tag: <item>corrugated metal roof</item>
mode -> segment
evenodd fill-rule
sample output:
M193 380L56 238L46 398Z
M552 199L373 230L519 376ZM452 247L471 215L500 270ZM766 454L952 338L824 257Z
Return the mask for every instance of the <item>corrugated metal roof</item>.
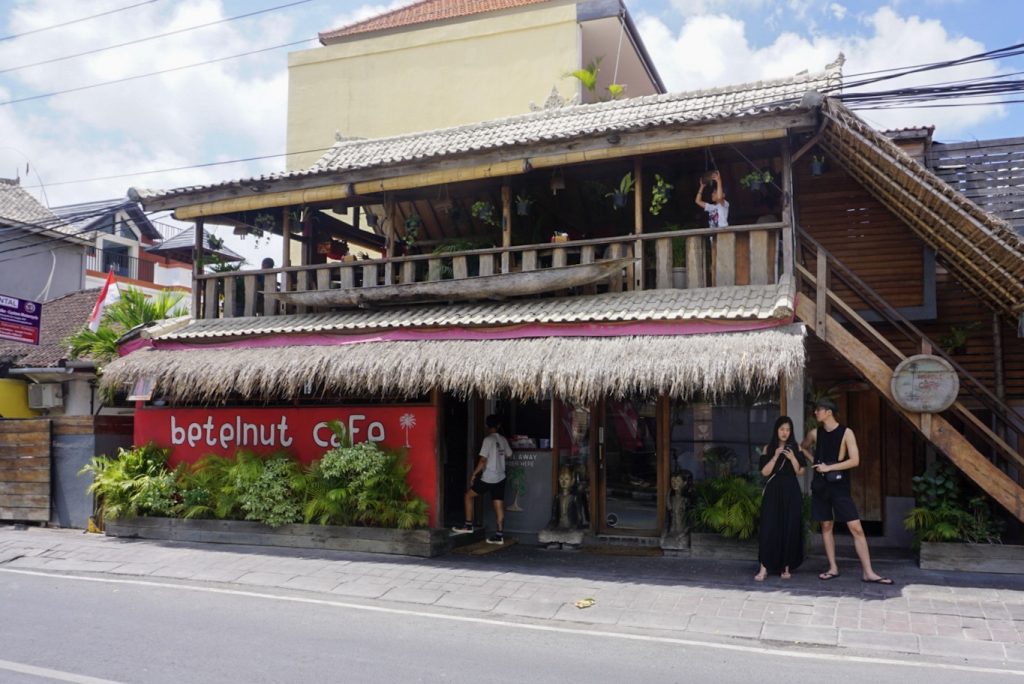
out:
M541 142L550 143L616 132L624 133L662 126L678 125L800 109L804 93L836 86L840 80L839 66L814 74L803 73L790 78L758 82L700 91L664 94L542 110L512 117L437 130L376 139L339 141L308 169L206 185L189 186L168 190L131 189L130 195L143 201L174 197L224 187L264 186L275 181L375 168L448 156L467 155Z
M793 315L795 284L790 277L775 285L710 288L687 290L669 289L495 303L472 303L403 307L278 316L198 320L181 329L152 336L160 340L212 339L260 335L332 332L345 333L392 329L510 326L528 324L551 324L678 321L701 320L766 320L787 318Z
M336 42L340 39L355 35L410 26L486 13L530 5L547 3L551 0L422 0L409 5L390 11L335 29L319 33L320 41L326 45Z

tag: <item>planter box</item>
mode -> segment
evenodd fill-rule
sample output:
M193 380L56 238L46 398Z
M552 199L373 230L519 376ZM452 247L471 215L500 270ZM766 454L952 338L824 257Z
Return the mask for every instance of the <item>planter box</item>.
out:
M1008 574L1024 574L1024 546L1015 545L922 542L919 557L919 564L921 569Z
M445 553L450 547L449 531L441 529L419 530L402 530L386 528L350 527L292 524L274 528L257 522L226 520L194 520L148 517L140 517L124 520L106 521L105 532L106 536L205 543L214 543L378 553L431 557Z
M703 533L691 532L690 537L690 555L694 558L700 558L726 560L740 560L756 562L758 557L758 540L754 537L744 540L727 537L713 533Z

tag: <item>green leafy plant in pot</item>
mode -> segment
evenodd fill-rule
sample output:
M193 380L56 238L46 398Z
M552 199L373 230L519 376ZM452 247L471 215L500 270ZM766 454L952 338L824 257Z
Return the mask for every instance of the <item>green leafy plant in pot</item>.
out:
M613 208L617 210L625 207L628 200L629 195L633 190L635 183L631 172L627 172L621 179L618 187L611 192L606 194L606 197L611 197Z
M764 185L773 181L773 177L769 170L756 170L739 179L740 184L752 191L756 192L761 190Z
M652 195L649 210L652 215L659 215L662 210L668 202L671 191L674 187L656 172L654 185L652 187Z

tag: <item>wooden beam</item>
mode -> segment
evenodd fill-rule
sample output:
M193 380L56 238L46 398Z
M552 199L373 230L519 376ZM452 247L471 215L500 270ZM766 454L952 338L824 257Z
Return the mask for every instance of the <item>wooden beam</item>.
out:
M801 158L805 153L818 144L824 132L824 128L828 125L829 120L825 119L821 126L809 140L796 152L792 156L791 162L795 162Z
M291 217L289 207L282 208L282 245L281 268L288 268L291 264Z
M816 292L816 313L814 319L814 328L816 333L823 341L827 341L827 330L826 326L827 310L828 271L827 258L823 249L819 248L817 252L816 261L816 266L817 274L815 282Z
M793 274L795 247L794 240L796 231L798 227L795 207L794 194L793 166L788 138L785 138L782 142L783 203L780 218L788 227L782 231L781 237L782 247L782 273L788 276ZM769 272L775 273L774 263Z
M509 178L505 177L501 189L502 213L502 245L505 249L511 246L511 191ZM501 273L508 273L511 269L509 252L505 251L501 257Z
M639 235L643 234L643 190L644 184L642 159L637 156L634 160L633 174L635 183L634 188L634 234ZM635 291L642 291L644 287L644 273L642 258L639 265L635 265L630 269L633 273L633 287ZM642 241L637 241L634 248L634 253L642 257L643 253L643 245Z

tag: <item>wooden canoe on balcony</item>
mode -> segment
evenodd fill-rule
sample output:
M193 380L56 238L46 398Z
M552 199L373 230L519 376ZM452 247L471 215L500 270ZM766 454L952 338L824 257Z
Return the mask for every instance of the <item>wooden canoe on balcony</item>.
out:
M512 297L533 295L600 283L633 263L633 257L627 257L582 264L483 276L397 284L356 287L337 289L265 293L285 304L313 307L363 307L394 304L488 300L499 300Z

